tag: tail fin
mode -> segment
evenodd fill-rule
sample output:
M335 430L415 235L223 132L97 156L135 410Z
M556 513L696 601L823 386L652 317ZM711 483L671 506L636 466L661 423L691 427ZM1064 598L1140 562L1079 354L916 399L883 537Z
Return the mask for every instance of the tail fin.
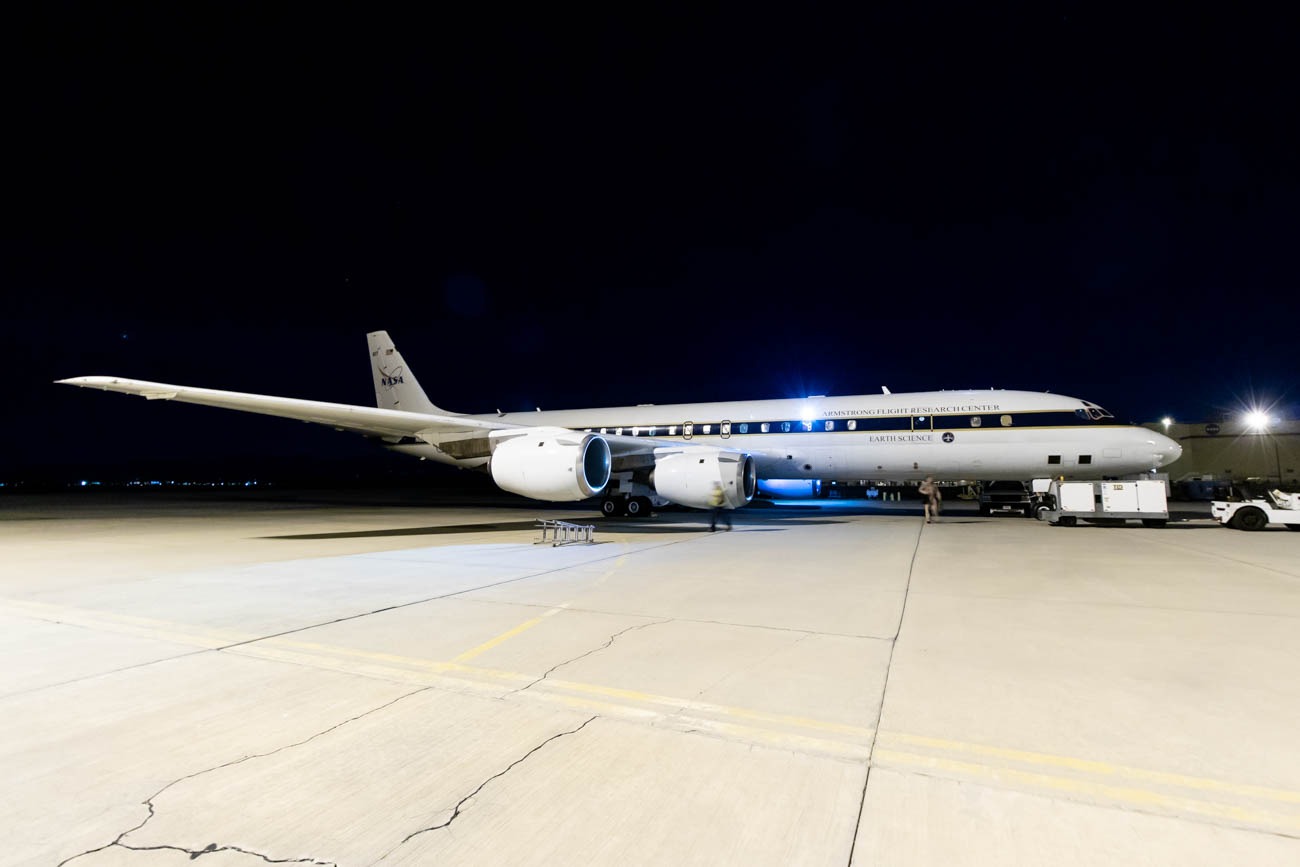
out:
M377 403L378 408L448 415L452 414L432 404L406 364L386 331L378 331L367 334Z

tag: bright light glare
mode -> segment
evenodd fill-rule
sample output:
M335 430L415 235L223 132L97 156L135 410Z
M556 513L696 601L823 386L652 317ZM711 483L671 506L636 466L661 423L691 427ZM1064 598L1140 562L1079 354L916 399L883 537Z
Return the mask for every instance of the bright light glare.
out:
M1167 428L1173 423L1173 419L1167 416L1162 419L1163 426Z
M1265 412L1258 410L1252 410L1245 415L1245 422L1252 430L1261 431L1267 428L1270 421L1269 416Z

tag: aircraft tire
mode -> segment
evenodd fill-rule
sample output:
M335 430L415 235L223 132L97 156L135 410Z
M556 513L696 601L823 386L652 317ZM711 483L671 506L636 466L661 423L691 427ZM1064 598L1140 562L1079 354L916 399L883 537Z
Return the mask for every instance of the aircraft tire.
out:
M631 497L624 503L624 510L627 516L633 518L640 518L645 516L649 510L649 502L647 498L641 497Z
M1267 517L1262 510L1252 507L1247 507L1238 511L1234 518L1234 523L1238 529L1249 531L1258 531L1264 529L1268 522Z
M621 502L617 498L611 497L602 499L600 508L603 515L607 517L616 517L624 513Z

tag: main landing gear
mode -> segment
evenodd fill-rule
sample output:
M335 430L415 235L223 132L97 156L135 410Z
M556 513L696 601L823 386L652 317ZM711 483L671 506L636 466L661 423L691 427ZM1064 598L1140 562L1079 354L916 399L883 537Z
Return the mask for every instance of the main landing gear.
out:
M615 496L602 499L600 506L602 514L607 517L613 517L626 516L632 518L649 517L653 508L649 497L641 496Z

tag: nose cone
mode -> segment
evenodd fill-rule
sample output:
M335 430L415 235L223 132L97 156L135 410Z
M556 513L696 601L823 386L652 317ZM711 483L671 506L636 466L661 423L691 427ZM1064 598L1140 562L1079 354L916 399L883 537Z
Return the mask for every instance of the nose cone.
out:
M1154 433L1154 458L1156 466L1166 466L1178 460L1182 456L1183 446L1165 435Z

